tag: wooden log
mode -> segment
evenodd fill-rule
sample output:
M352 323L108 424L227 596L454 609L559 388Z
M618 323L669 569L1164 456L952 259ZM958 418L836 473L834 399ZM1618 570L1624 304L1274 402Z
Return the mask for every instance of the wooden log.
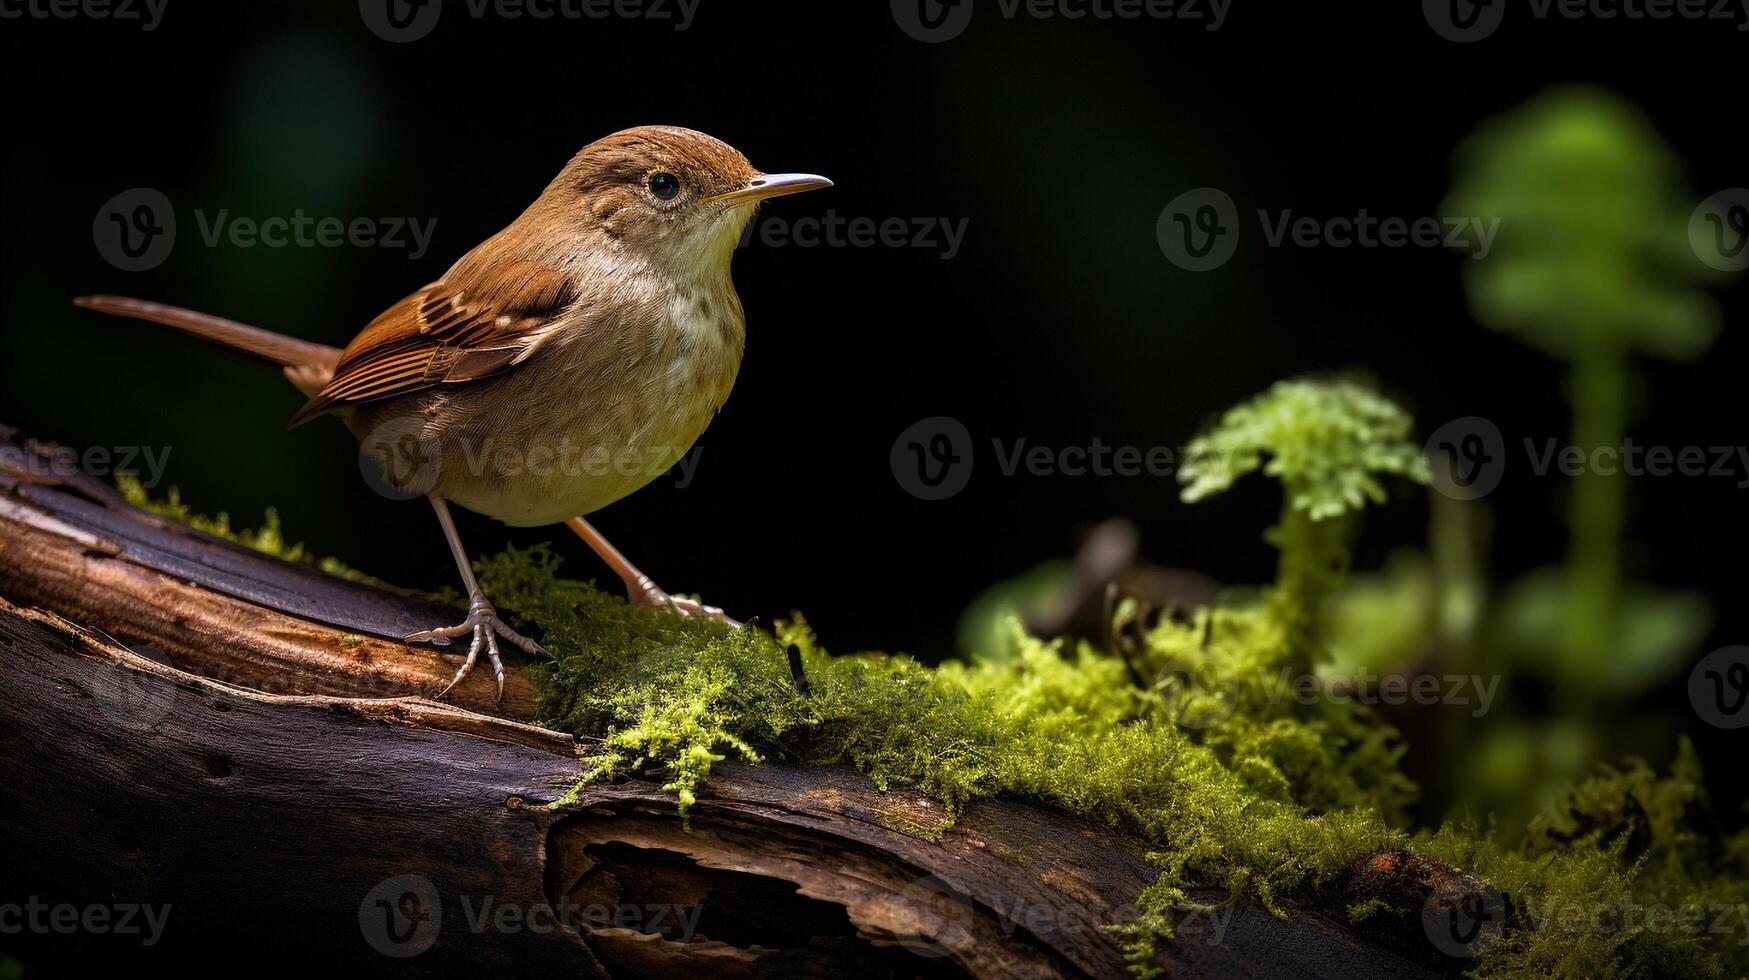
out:
M724 765L684 824L670 794L643 780L591 787L566 808L548 807L576 784L584 745L533 723L532 688L515 661L506 702L493 706L489 681L470 681L451 704L428 700L459 660L394 641L435 612L418 601L327 577L136 511L87 478L46 475L13 443L0 450L0 904L43 908L44 925L9 937L32 962L203 968L252 962L280 969L387 969L421 975L766 976L1121 976L1121 944L1108 927L1134 917L1134 898L1153 878L1138 841L1020 801L983 801L943 835L924 833L944 817L940 804L909 789L881 792L852 771ZM1312 910L1279 919L1244 904L1186 923L1161 964L1179 976L1398 976L1418 973L1414 965ZM54 926L54 907L105 910L108 928ZM115 927L130 907L132 933Z

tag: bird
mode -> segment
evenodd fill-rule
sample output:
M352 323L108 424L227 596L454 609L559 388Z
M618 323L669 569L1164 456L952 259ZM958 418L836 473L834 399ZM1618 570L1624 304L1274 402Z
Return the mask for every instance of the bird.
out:
M107 295L79 296L76 306L156 323L277 365L308 401L289 420L292 428L322 416L336 416L360 441L361 459L374 460L386 484L406 497L424 496L434 510L469 598L464 621L411 634L407 643L470 642L465 661L437 697L442 699L472 672L484 652L502 698L505 681L500 638L534 656L549 655L541 645L510 628L480 587L456 530L450 504L519 527L566 524L624 581L631 603L741 625L717 608L661 590L584 518L650 482L684 456L728 399L745 347L745 316L729 272L733 255L758 206L773 198L833 186L828 178L806 173L762 173L731 145L696 130L674 126L640 126L613 133L583 147L522 214L457 260L441 277L395 303L369 322L344 349L290 337L228 319L139 299Z

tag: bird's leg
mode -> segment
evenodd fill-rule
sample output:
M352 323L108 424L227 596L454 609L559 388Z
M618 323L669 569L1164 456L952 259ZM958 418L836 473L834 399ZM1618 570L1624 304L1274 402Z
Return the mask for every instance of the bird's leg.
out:
M587 522L579 517L568 520L566 524L594 550L624 582L632 605L644 607L665 607L687 618L712 618L736 627L742 626L740 622L730 617L719 608L705 605L694 599L671 595L662 590Z
M409 643L426 642L446 646L455 638L471 636L471 644L465 661L452 680L436 697L443 698L472 671L483 649L493 669L500 701L505 687L505 673L498 646L498 638L502 637L532 655L550 655L544 648L505 625L479 586L460 540L445 500L434 495L429 496L450 547L469 597L469 612L466 620L457 626L433 629L411 634L404 639Z

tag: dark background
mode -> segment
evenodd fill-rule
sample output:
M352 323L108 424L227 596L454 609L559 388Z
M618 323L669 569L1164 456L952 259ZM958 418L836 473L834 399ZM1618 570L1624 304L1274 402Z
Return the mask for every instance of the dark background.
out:
M1051 445L1181 445L1210 414L1286 375L1360 367L1416 412L1423 433L1459 415L1495 419L1511 448L1566 432L1561 365L1473 322L1459 283L1464 258L1442 249L1266 248L1255 209L1321 217L1438 215L1456 143L1479 122L1560 81L1604 83L1641 105L1689 167L1694 200L1745 182L1740 73L1746 37L1730 23L1512 19L1483 43L1455 45L1431 31L1418 5L1234 4L1219 32L1198 22L1005 19L985 0L962 37L925 45L900 32L886 3L702 3L689 31L667 21L474 19L454 0L429 38L396 45L371 34L353 2L170 3L160 27L50 18L0 21L8 121L0 184L0 421L76 446L172 446L168 478L196 508L251 526L273 505L295 541L407 586L439 588L455 578L428 507L378 498L359 479L352 437L331 421L283 431L301 398L271 372L155 328L71 309L72 295L107 291L178 303L335 345L515 216L580 146L622 126L656 122L695 126L737 145L762 169L823 172L837 188L768 205L767 215L968 219L964 248L949 262L930 248L744 248L735 263L750 339L736 394L708 433L695 485L678 491L665 479L596 515L596 524L662 585L762 619L803 609L830 647L951 654L956 616L984 586L1073 549L1079 530L1116 514L1138 523L1149 558L1237 583L1267 580L1274 557L1259 535L1277 508L1277 488L1261 479L1193 509L1166 479L1002 477L989 450L991 437ZM1706 649L1745 641L1745 492L1730 478L1633 480L1630 576L1712 596L1719 620ZM1726 328L1704 361L1680 364L1643 360L1635 441L1676 446L1742 444L1745 293L1722 291ZM438 219L428 255L383 248L207 248L192 217L195 208L257 218L292 214ZM1560 483L1516 466L1489 500L1499 519L1492 568L1501 581L1561 558ZM1237 201L1245 226L1234 261L1200 275L1170 265L1154 240L1160 208L1183 189L1221 187ZM915 500L895 482L887 455L901 429L935 414L963 420L980 453L969 487L946 502ZM115 193L141 185L164 191L178 210L177 250L149 273L118 272L93 248L92 217ZM1413 496L1370 514L1359 565L1425 538L1427 503ZM512 530L463 514L470 551L554 539L575 575L601 575L598 562L566 532ZM1730 798L1738 739L1701 729L1702 755ZM1652 702L1685 711L1680 676Z

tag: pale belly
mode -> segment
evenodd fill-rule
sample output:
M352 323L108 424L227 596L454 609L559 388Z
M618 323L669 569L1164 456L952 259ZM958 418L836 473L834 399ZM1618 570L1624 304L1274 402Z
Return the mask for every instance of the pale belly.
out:
M409 493L434 493L464 508L515 526L545 526L594 512L659 478L690 451L727 396L738 369L741 347L737 321L729 330L714 324L673 332L664 342L634 357L602 359L598 350L559 347L495 377L360 408L348 422L367 452L385 439L415 446L416 454L391 480Z

